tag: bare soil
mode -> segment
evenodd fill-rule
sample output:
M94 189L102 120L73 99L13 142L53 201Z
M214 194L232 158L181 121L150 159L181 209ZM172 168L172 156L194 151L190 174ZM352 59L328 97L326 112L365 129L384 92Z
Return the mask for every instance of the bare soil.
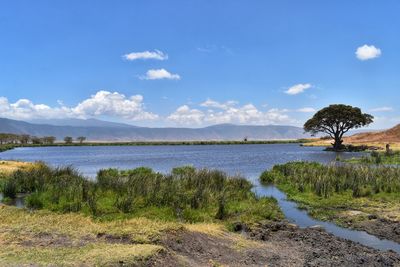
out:
M350 227L356 229L365 231L380 238L394 241L400 244L400 222L396 221L392 221L387 219L381 218L377 218L373 217L369 220L357 221L353 223L350 223Z
M145 264L149 266L254 266L400 266L400 255L394 252L383 252L346 240L336 237L319 228L311 228L301 229L287 223L275 223L267 222L251 230L242 230L246 227L238 227L248 240L257 241L252 245L238 248L230 238L183 230L171 233L160 242L166 249L165 255L158 255Z

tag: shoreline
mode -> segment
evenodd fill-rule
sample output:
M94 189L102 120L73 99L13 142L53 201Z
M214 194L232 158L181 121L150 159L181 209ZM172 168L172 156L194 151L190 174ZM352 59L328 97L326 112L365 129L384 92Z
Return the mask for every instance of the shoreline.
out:
M64 143L44 144L10 144L0 145L0 153L9 150L16 148L23 147L68 147L91 146L180 146L185 145L187 146L192 145L196 146L201 145L246 145L269 144L303 144L309 142L308 140L304 139L290 139L286 140L268 140L246 141L144 141L122 142L94 142L76 143L68 144Z

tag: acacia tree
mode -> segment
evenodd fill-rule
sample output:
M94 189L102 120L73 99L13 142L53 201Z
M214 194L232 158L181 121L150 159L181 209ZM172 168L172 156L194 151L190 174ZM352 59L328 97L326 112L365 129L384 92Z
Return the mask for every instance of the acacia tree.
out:
M78 137L77 138L77 139L81 145L86 139L86 137L82 136Z
M73 142L73 138L69 136L67 136L64 138L64 142L67 144L72 144Z
M362 113L360 108L347 105L339 104L335 104L324 108L319 111L310 119L304 124L304 131L311 133L314 137L316 133L322 132L328 134L334 141L332 144L334 150L340 150L343 146L342 147L343 139L342 141L343 135L351 129L356 129L368 125L373 122L373 116L369 114Z
M44 143L47 144L54 144L54 143L56 139L56 137L52 136L46 136L42 138Z

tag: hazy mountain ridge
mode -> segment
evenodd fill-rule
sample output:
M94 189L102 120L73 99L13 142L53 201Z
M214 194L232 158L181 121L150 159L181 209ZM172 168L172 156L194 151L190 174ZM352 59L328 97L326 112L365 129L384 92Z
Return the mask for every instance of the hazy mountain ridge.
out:
M38 124L8 119L0 118L0 132L4 133L27 134L35 136L55 136L58 140L62 140L66 136L78 137L79 136L86 136L88 141L187 141L210 140L241 140L246 137L250 140L267 140L294 139L310 137L308 134L305 134L302 128L293 126L284 126L274 125L260 126L238 125L225 124L210 126L202 128L153 128L132 126L127 124L123 124L94 120L78 122L80 121L73 118L72 122L76 125L87 123L87 126L73 126L42 124ZM58 121L59 124L64 122Z

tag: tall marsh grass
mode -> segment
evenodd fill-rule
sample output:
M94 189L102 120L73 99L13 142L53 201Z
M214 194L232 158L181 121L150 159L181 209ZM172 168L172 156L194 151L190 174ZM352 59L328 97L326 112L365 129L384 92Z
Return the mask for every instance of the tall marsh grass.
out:
M382 192L387 193L400 193L400 168L383 166L355 165L350 164L336 165L325 165L317 163L303 162L292 162L281 165L277 165L271 170L264 173L260 180L265 183L273 182L279 185L290 185L301 193L308 190L313 192L319 196L327 198L334 193L340 193L351 190L353 197L359 197L368 196Z
M28 208L37 209L44 208L61 212L82 212L97 216L105 216L109 218L124 215L129 216L137 214L187 221L199 221L247 216L262 219L270 219L280 214L276 204L272 199L258 199L252 191L252 183L241 177L231 177L220 171L203 169L197 169L188 166L175 168L168 174L159 173L147 168L138 168L131 170L124 170L110 169L100 170L95 181L88 180L71 167L51 168L40 162L36 167L28 170L18 170L7 177L2 187L4 193L10 191L9 195L13 198L13 193L29 193L25 202ZM12 184L12 190L8 189Z

